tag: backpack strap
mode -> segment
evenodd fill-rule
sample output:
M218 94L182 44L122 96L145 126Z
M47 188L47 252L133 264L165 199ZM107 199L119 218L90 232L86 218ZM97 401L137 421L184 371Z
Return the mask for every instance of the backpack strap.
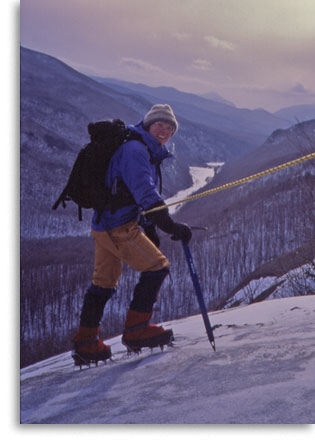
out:
M150 163L154 165L156 165L158 175L159 183L159 193L161 196L162 192L162 181L161 164L163 162L154 163L152 159L152 155L150 150L148 146L142 140L142 142L145 146L149 154L150 158Z
M153 160L152 159L152 155L149 147L144 141L141 135L130 132L129 133L127 137L127 141L132 140L136 140L142 143L146 148L149 154L150 158L150 163L153 164L154 164ZM161 163L160 161L157 165L156 163L159 181L159 190L160 196L162 193L162 180L161 167Z
M159 180L159 192L161 196L162 194L162 178L161 167L161 163L160 161L157 165L157 168Z
M67 208L66 207L65 201L68 200L67 197L67 186L66 186L54 204L52 208L54 210L56 210L60 204L61 202L63 206L63 208Z

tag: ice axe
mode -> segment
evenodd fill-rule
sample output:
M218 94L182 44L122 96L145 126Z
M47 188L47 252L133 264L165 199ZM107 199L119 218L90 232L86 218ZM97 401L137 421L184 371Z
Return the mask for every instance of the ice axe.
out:
M183 241L182 240L182 244L187 262L190 273L196 294L203 319L209 341L214 351L216 351L214 338L212 329L207 312L197 273L194 264L190 249L188 244Z

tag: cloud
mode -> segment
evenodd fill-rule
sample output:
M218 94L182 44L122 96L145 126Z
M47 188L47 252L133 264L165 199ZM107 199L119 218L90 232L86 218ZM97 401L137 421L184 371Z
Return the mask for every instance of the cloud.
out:
M288 91L290 92L300 94L310 94L311 92L311 91L306 89L301 83L297 83Z
M201 59L197 59L192 62L192 64L188 67L195 70L204 71L213 71L213 67L211 62L206 60Z
M161 73L163 70L158 66L145 61L144 60L127 57L122 57L120 61L120 64L125 67L137 72L150 74L153 73Z
M204 60L196 60L187 68L190 73L186 72L184 66L180 74L169 69L165 69L162 67L151 63L139 58L127 57L122 57L119 61L117 65L113 65L113 64L99 75L105 77L114 77L136 83L142 82L153 87L164 86L174 87L189 92L196 90L200 92L207 91L214 86L209 84L209 79L202 79L200 75L202 71L205 72L211 70L211 62Z
M204 40L209 43L212 47L226 50L233 51L235 50L236 46L232 43L228 41L216 38L217 37L212 36L208 35L210 36L204 36Z
M177 40L181 42L186 41L190 38L190 34L186 33L182 33L176 32L172 34L172 37L176 40Z

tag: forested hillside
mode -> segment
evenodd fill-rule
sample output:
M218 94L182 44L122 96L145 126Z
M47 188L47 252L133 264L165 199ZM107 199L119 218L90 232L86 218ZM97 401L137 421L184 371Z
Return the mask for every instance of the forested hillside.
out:
M192 202L183 207L177 216L191 224L209 227L209 233L195 234L198 244L195 254L200 256L199 265L210 299L215 298L222 304L238 285L259 267L268 262L279 259L277 267L282 263L283 274L288 271L289 258L300 248L305 246L304 263L309 263L314 270L315 215L314 210L315 160L309 160L302 163L245 184ZM227 163L211 184L201 191L238 179L315 151L315 119L294 126L285 131L277 131L259 148L237 160ZM314 272L308 278L303 291L307 292L311 287L309 280L314 280ZM300 258L299 266L303 261L303 257Z

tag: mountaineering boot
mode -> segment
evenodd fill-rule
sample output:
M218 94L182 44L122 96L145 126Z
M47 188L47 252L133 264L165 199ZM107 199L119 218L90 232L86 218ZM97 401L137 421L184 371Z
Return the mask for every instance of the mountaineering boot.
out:
M168 267L154 271L142 272L139 281L135 287L133 296L125 322L125 327L122 338L122 343L131 351L139 352L143 346L152 348L158 346L163 346L171 343L173 336L172 330L164 330L163 327L148 323L151 318L154 304L157 300L159 290L164 280L169 273Z
M99 287L92 284L85 295L80 318L80 325L76 334L73 340L74 344L74 349L72 356L76 365L88 365L92 362L98 363L100 360L105 361L111 357L111 351L110 346L105 345L102 340L99 339L99 327L106 302L108 301L115 291L115 289L108 289Z
M140 351L142 347L148 347L153 348L159 346L162 348L165 345L170 345L173 339L173 331L169 329L165 330L163 327L152 324L149 323L152 313L139 312L129 309L125 323L125 327L122 338L122 343L126 346L129 351L138 352Z
M76 365L87 365L93 362L98 363L98 361L104 361L111 358L111 350L110 346L105 345L99 338L99 328L92 328L80 326L74 338L74 351L72 355Z

